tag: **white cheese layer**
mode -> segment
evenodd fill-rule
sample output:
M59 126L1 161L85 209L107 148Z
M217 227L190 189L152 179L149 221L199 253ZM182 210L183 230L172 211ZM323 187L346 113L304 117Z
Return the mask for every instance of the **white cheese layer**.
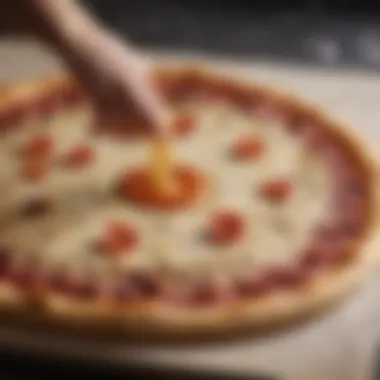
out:
M272 121L245 114L229 105L219 103L201 104L194 102L177 111L192 113L196 126L194 133L174 141L175 160L196 168L206 175L215 189L208 203L202 207L165 214L142 210L118 198L116 190L118 180L123 173L137 166L147 164L149 157L149 141L118 141L90 134L91 112L87 109L79 109L69 113L61 113L50 119L29 126L28 132L11 133L0 142L2 162L0 169L0 214L6 222L0 234L0 242L16 248L20 255L38 254L46 270L63 266L76 274L86 273L91 268L105 274L109 268L117 266L118 270L128 272L144 272L159 271L180 281L189 282L211 277L226 282L244 273L258 271L269 266L288 265L294 262L309 244L313 231L327 214L329 180L322 160L308 152L299 138L290 134L284 127ZM39 184L28 184L20 174L21 157L18 149L32 136L42 131L53 137L55 148L54 158L51 163L51 174ZM130 252L112 258L95 250L95 243L110 221L122 220L138 229L139 244ZM213 212L232 210L244 219L246 234L235 244L219 247L206 240L204 235ZM263 141L264 147L263 154L256 160L241 162L232 159L229 152L233 143L243 136L254 136ZM261 196L259 189L264 182L285 177L292 182L294 189L289 199L279 204L270 202ZM62 157L77 145L88 144L96 151L96 161L91 166L80 168L69 168L62 164ZM19 215L22 204L37 197L50 199L54 207L49 215L27 219Z

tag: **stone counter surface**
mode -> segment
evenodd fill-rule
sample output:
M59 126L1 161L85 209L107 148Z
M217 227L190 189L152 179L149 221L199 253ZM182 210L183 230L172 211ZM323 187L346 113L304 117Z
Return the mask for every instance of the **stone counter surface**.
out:
M69 358L79 357L84 360L98 360L126 366L132 361L151 367L156 366L180 369L201 369L249 376L258 373L273 375L284 380L372 380L376 345L380 342L380 281L376 278L370 278L360 291L333 311L313 321L291 330L258 339L249 339L239 342L191 347L171 347L139 348L118 344L96 345L83 342L73 342L68 339L18 332L6 328L0 329L0 345L60 355ZM351 71L324 71L302 67L276 65L275 63L232 60L186 54L179 55L174 52L152 52L159 61L190 61L214 64L227 71L286 89L325 108L338 118L352 126L364 137L370 149L379 157L380 137L380 76ZM53 57L33 42L19 40L8 40L0 43L0 83L30 78L60 70L60 65Z

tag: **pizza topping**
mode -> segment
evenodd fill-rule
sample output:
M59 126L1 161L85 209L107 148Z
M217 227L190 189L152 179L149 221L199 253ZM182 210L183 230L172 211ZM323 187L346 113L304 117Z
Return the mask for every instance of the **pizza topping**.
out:
M10 278L12 282L16 286L26 290L31 290L37 283L39 279L39 275L35 269L36 268L19 267L21 268L14 268L12 269L10 274Z
M244 220L243 220L242 216L235 212L231 211L226 211L224 212L219 212L213 215L209 226L207 236L210 241L215 244L221 245L232 244L241 239L244 234L245 230Z
M49 173L49 163L47 159L53 152L53 143L52 139L48 136L40 136L34 137L23 147L23 154L25 155L25 159L22 162L22 174L24 178L33 181L39 181L47 177Z
M239 107L245 110L251 111L254 108L258 107L260 103L261 101L262 103L262 96L263 95L258 92L246 91L242 89L240 89L234 93L231 97L231 101Z
M53 151L53 141L51 137L42 135L43 136L37 136L28 141L26 145L23 150L24 155L28 158L32 159L39 158L45 158L51 155Z
M157 188L154 183L155 181L148 168L139 168L125 173L121 180L119 191L123 198L145 208L159 209L169 211L183 208L191 206L204 194L207 187L207 182L200 172L192 168L183 166L173 168L173 181L175 188L171 191L164 192Z
M99 287L96 281L95 280L87 279L78 279L72 281L70 292L74 297L84 300L91 299L99 295L100 291Z
M315 125L319 123L316 121L314 115L313 117L308 113L306 113L302 110L296 108L293 104L289 103L282 110L284 114L287 129L291 132L302 137L304 133L308 134L308 132L315 132L316 128Z
M38 182L46 178L49 174L49 168L46 162L39 160L28 160L23 163L22 170L22 174L24 178L30 181L34 182Z
M116 302L130 301L139 298L139 294L134 284L127 280L127 282L124 278L123 280L117 283L113 291L113 297Z
M158 279L152 275L146 274L137 274L129 276L129 280L133 288L141 295L145 297L152 297L156 296L160 293L161 287Z
M267 182L262 185L261 189L261 193L263 197L268 199L272 201L281 202L287 200L291 194L293 189L293 183L288 179L278 179L276 180L272 180Z
M11 267L12 261L12 255L11 250L5 247L0 247L0 278L1 278L7 275Z
M301 285L307 280L309 272L304 270L300 267L294 266L289 267L285 267L275 268L270 271L270 276L276 284L280 286L281 288L292 287L296 286Z
M356 221L351 224L344 220L343 222L335 225L331 227L323 227L318 230L316 236L318 243L318 247L321 247L325 253L327 252L336 251L340 250L348 246L352 236L351 232L357 232L357 226Z
M43 96L36 102L35 107L37 114L37 116L41 116L45 117L53 114L58 105L59 97L57 93L58 92L49 92Z
M22 120L25 116L25 111L24 106L14 106L9 109L0 109L0 129L4 128L8 129L10 127L14 128L12 127L16 124L22 121Z
M49 287L54 291L60 293L67 293L71 288L72 283L71 282L68 275L65 271L59 271L52 274L49 279Z
M81 145L72 149L65 158L65 163L67 166L79 168L82 167L87 166L93 163L95 159L95 153L93 149L89 146L85 145Z
M69 295L73 297L86 300L96 297L100 293L98 284L94 279L82 278L74 278L64 271L58 271L51 275L49 281L49 287L54 291L61 294L65 295Z
M355 257L355 252L349 247L344 247L346 248L337 251L332 258L331 263L338 266L339 267L348 263Z
M171 147L165 140L159 139L155 139L152 141L151 160L150 175L152 179L151 185L155 188L155 192L167 195L171 194L176 191L177 184L174 177L174 172L172 162L172 152Z
M191 132L193 132L196 126L194 118L190 115L182 115L178 117L177 117L174 122L174 130L176 135L180 137L184 137L188 136Z
M188 300L191 304L199 306L205 306L213 304L221 300L227 296L227 290L224 291L220 285L213 283L204 283L196 286L191 290L189 295Z
M106 253L110 255L117 255L121 253L128 253L132 251L136 246L138 242L138 235L136 230L128 224L120 222L110 222L100 239L99 245L101 250Z
M256 106L253 111L255 116L263 120L271 120L279 122L283 122L284 120L284 116L272 103L270 99L262 98L256 105Z
M329 249L327 248L325 249L321 248L315 248L306 253L301 263L303 267L309 270L319 270L332 265L336 265L340 266L348 262L352 257L352 251L347 247L343 247L339 248L337 247Z
M321 269L325 266L327 262L326 257L327 259L327 254L324 254L323 250L315 248L313 248L306 252L301 262L301 266L308 269L309 270L317 270Z
M340 165L337 172L334 176L333 180L335 185L335 189L337 200L344 199L354 200L358 200L365 199L367 192L366 180L363 175L357 168L353 167L354 164L349 164L345 163L344 165Z
M349 181L345 186L345 190L343 195L344 195L347 200L358 203L366 199L366 188L362 181Z
M219 101L225 98L229 91L225 86L221 86L220 84L215 84L204 91L205 99L211 100L214 101Z
M159 281L156 277L151 274L134 273L136 274L130 274L117 283L113 293L116 301L132 301L137 300L143 298L151 298L157 296L161 291L161 286Z
M83 93L80 87L79 86L70 84L65 87L62 91L60 91L63 102L68 105L71 106L75 105L83 99Z
M344 220L341 222L340 229L341 236L343 239L350 240L354 237L359 235L362 230L363 227L360 218L355 218L352 220Z
M261 140L257 138L252 136L248 136L240 139L234 143L231 149L231 153L234 158L238 160L253 160L259 158L263 154L264 150L264 145Z
M352 163L335 147L339 154L331 155L332 165L336 171L334 209L331 210L336 221L331 229L317 231L316 241L310 250L302 259L300 265L292 267L294 251L298 246L287 232L292 232L296 235L305 232L297 226L304 220L308 231L318 225L314 218L310 223L307 215L298 222L282 221L290 230L285 230L281 224L270 240L273 229L255 235L256 250L264 255L273 255L272 267L263 270L259 268L260 275L256 275L257 269L261 263L251 257L247 257L247 266L252 265L254 275L236 279L231 290L231 285L216 284L209 281L184 289L180 281L168 284L162 279L150 273L133 273L123 274L123 281L113 290L112 295L116 300L127 301L160 296L160 301L164 299L167 284L170 293L183 296L182 300L197 305L211 305L221 300L231 300L237 294L244 297L259 297L278 290L302 286L316 270L332 267L339 265L352 257L352 253L348 248L352 237L360 233L360 228L363 218L366 183L356 177ZM163 173L168 161L164 150L158 149L159 154L154 156L153 162L160 163L153 169L159 169L157 179L151 166L140 168L130 171L123 176L120 188L122 196L140 206L146 206L166 211L175 210L188 206L192 207L204 192L205 179L200 171L187 167L169 167L178 186L173 193L161 191L157 183L162 182L167 186L169 177ZM244 216L235 211L222 210L212 215L205 231L211 243L215 243L214 251L237 242L242 242L248 229ZM107 256L117 258L121 255L133 253L135 247L140 241L140 231L127 223L119 221L111 221L96 239L97 247ZM48 136L37 136L30 140L23 149L26 159L22 161L25 177L34 180L39 180L49 174L50 164L46 158L53 153L53 142ZM51 288L56 291L62 292L77 299L86 300L104 293L103 289L95 277L77 279L62 272L49 277ZM19 287L26 290L37 281L39 274L31 268L14 268L13 256L6 250L0 251L0 277L8 276ZM243 136L228 148L228 152L239 161L248 163L261 158L266 152L266 141L254 136ZM287 200L292 194L294 185L291 179L272 177L269 181L262 184L259 189L259 194L272 201L281 202ZM87 145L74 146L64 158L64 163L71 167L77 168L91 165L96 157L93 148ZM281 130L284 145L288 143L285 134L294 142L303 138L303 142L315 139L315 135L305 136L316 129L311 123L299 120L292 110L285 110L286 116L294 122L289 128L298 134L298 139L293 135ZM249 108L259 104L253 94L238 89L229 93L228 86L215 89L218 97L222 96L237 109L236 104ZM29 200L22 209L23 216L34 218L45 215L50 211L52 204L45 198ZM175 120L173 127L175 135L187 137L197 126L193 115L183 114ZM284 111L281 106L276 105L277 99L268 99L269 105L265 103L263 108L266 118L277 121L268 131L268 139L282 121L277 114ZM185 271L194 263L195 271L202 267L205 244L188 261L180 262ZM79 98L80 91L69 86L59 95L66 103L75 103ZM34 113L50 113L50 105L47 98ZM300 209L303 202L313 202L323 207L313 192L307 199L302 198L299 204ZM192 244L191 249L197 250L199 241L195 242L186 235L182 242ZM223 272L229 278L222 278L229 284L235 271ZM128 166L140 161L133 156L127 158ZM289 161L290 171L296 170L297 164L293 165L293 155ZM322 160L324 150L321 155L312 154L310 159ZM313 184L312 177L305 173L305 182ZM147 263L148 268L156 269L156 261ZM277 252L288 256L279 258L281 264L277 264ZM71 243L63 247L63 252L72 247ZM246 174L242 173L242 186L243 188ZM142 261L137 261L145 267L146 263L144 256ZM301 192L306 190L302 187L295 189ZM260 89L257 97L263 97ZM329 146L323 141L323 149ZM290 215L298 210L290 209ZM241 264L240 260L230 265ZM245 110L251 116L252 110ZM232 261L238 255L232 254ZM323 136L318 130L318 137ZM58 122L53 125L66 124ZM158 176L165 180L157 180ZM34 224L28 223L27 228ZM193 151L198 154L196 147ZM167 231L172 232L170 226ZM214 269L218 273L219 267ZM289 143L290 148L295 147ZM260 215L261 210L256 215Z
M274 284L271 278L268 276L263 275L259 276L254 276L237 280L235 287L237 293L242 296L254 297L261 296L267 293L273 289Z
M22 215L28 218L33 218L43 216L47 214L48 214L51 209L52 204L51 203L48 199L44 198L35 198L37 199L32 199L27 202L24 206L22 210Z
M360 195L350 192L347 188L345 192L344 189L341 191L337 191L331 199L331 209L335 212L337 216L348 219L355 219L360 220L362 215L365 210L365 202L366 198Z

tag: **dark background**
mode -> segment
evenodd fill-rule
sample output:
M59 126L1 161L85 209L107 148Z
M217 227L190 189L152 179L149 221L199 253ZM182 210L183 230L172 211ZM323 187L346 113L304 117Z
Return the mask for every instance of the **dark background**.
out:
M345 65L378 70L380 66L380 1L340 0L273 0L259 1L239 0L209 1L142 0L136 1L114 0L85 0L102 19L138 44L150 47L169 48L223 54L292 61L321 65L338 66Z
M137 44L144 47L163 48L233 56L284 61L321 66L337 67L348 66L361 69L378 71L380 67L380 1L372 0L240 0L203 1L191 0L81 0L86 4L106 23Z
M239 0L203 1L191 0L81 0L86 4L107 24L140 46L147 47L173 49L205 53L281 61L338 68L348 66L361 69L378 71L380 67L380 1L372 0Z

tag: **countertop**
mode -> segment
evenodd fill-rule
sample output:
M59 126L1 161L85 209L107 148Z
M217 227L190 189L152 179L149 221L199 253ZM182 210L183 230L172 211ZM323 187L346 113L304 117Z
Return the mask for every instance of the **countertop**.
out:
M85 360L97 360L122 365L134 362L144 366L164 368L218 370L244 375L259 373L273 374L284 380L371 380L374 363L375 349L380 337L380 278L369 278L360 291L333 311L322 317L291 330L263 338L210 346L184 347L133 347L119 343L102 346L48 336L42 337L32 333L28 334L7 329L0 329L0 344L4 347L17 347ZM380 142L380 109L378 105L380 97L380 76L349 70L332 70L312 69L302 66L288 66L263 61L241 60L182 53L155 51L153 55L160 61L192 61L215 65L223 70L286 89L321 106L357 130L367 142L369 149L376 151ZM61 69L59 62L35 43L11 40L0 43L0 83L12 80L21 80Z

